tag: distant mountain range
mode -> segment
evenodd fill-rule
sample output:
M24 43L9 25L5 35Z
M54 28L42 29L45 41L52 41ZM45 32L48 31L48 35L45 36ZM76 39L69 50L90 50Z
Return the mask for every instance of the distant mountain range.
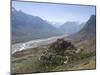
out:
M61 31L64 33L68 34L72 34L78 32L80 29L81 31L81 29L85 24L84 23L80 24L77 22L67 22L63 24L60 26Z
M54 36L58 36L63 34L70 35L69 38L74 39L75 42L87 40L88 42L88 40L92 40L95 39L96 33L95 35L96 31L96 16L94 15L91 16L89 20L85 23L78 24L80 23L76 22L66 22L59 27L56 27L54 26L50 23L37 16L33 16L28 14L21 11L18 11L14 8L12 8L12 43L24 42L28 41L33 40L44 38L48 38Z
M12 43L23 42L23 41L27 41L35 39L46 38L53 36L57 36L62 34L59 29L58 29L47 22L39 17L35 16L29 15L21 11L18 11L14 8L12 8Z

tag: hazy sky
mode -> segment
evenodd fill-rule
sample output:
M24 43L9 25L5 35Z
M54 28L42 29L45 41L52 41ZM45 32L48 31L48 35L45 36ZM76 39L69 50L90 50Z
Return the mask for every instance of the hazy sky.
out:
M90 15L95 14L95 6L90 6L76 5L61 4L55 4L41 3L27 2L18 2L14 1L13 0L12 5L16 10L20 10L26 13L30 14L34 16L38 16L45 20L52 22L56 22L63 23L67 21L75 21L84 22L88 20L90 16Z

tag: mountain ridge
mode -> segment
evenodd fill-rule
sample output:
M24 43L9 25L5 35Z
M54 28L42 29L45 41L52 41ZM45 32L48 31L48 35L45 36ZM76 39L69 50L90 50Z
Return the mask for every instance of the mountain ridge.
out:
M79 46L82 46L86 48L91 50L95 50L96 48L96 15L91 15L89 19L86 23L84 27L78 32L67 37L67 38L71 38L73 43L79 43Z
M33 16L25 13L21 11L17 11L17 10L13 8L14 10L12 12L12 41L15 42L17 41L18 42L26 40L25 41L36 39L43 38L45 38L53 36L61 35L62 33L55 27L50 24L44 20L37 16Z

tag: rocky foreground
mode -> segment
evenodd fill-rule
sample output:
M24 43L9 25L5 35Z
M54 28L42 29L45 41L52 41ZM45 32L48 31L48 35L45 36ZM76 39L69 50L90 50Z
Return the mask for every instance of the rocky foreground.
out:
M46 72L63 71L75 70L94 69L96 68L95 50L85 50L85 48L79 47L78 45L78 47L71 42L67 40L67 41L61 38L62 39L58 39L52 43L47 45L43 45L38 47L26 49L21 51L16 52L13 54L12 55L12 74L27 73L35 73Z

